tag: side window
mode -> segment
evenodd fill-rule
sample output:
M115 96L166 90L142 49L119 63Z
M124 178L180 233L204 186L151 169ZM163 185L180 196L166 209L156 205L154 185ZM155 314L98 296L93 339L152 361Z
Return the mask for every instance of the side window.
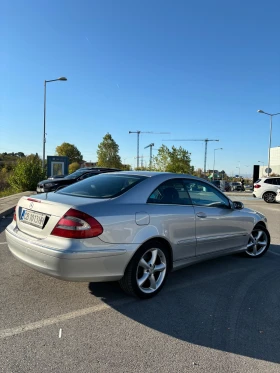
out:
M191 198L193 204L195 205L208 207L212 207L229 208L230 206L229 199L216 189L212 187L212 186L201 181L191 180L186 180L185 182Z
M276 183L279 187L280 185L280 178L277 178L276 181Z
M188 192L183 180L181 179L173 179L165 182L158 186L148 198L147 203L161 204L184 205L192 205L191 200Z
M269 184L274 184L273 181L273 179L267 179L263 182Z

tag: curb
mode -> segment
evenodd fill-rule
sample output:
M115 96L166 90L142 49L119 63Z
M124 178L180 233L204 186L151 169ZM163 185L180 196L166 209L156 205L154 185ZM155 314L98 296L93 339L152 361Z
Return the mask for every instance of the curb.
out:
M14 210L20 198L24 196L29 196L37 193L34 191L27 191L25 192L19 193L5 197L0 198L0 214L0 218L5 218L7 214L8 215L14 212ZM7 205L6 207L1 207L2 204Z

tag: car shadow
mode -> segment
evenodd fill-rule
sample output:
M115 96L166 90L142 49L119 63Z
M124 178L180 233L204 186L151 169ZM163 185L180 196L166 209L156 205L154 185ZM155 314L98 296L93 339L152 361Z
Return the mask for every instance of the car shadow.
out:
M278 363L280 362L280 341L278 328L279 322L280 299L279 294L280 275L279 266L280 258L269 251L265 256L259 259L242 258L236 255L232 255L191 266L171 274L163 290L154 298L147 300L132 299L131 303L122 304L120 300L126 298L117 283L89 283L89 289L91 294L102 299L109 306L125 316L152 329L189 343L253 358ZM272 250L280 253L280 245L272 245Z

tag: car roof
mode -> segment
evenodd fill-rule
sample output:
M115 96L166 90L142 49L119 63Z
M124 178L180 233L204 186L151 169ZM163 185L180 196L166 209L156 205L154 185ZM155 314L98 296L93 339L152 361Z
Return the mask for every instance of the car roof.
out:
M98 167L88 167L84 168L81 168L76 171L91 171L108 170L121 171L120 169L114 168Z
M119 172L111 172L110 174L132 175L135 175L149 177L157 177L166 175L167 176L182 177L189 177L191 178L198 179L198 178L189 174L182 174L169 172L165 172L147 171L121 171Z

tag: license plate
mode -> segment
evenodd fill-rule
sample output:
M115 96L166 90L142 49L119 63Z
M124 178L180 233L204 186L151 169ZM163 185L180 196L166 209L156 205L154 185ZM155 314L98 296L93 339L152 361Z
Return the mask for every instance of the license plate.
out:
M38 227L42 228L44 224L46 216L46 215L26 209L22 209L20 220L24 223L32 225Z

